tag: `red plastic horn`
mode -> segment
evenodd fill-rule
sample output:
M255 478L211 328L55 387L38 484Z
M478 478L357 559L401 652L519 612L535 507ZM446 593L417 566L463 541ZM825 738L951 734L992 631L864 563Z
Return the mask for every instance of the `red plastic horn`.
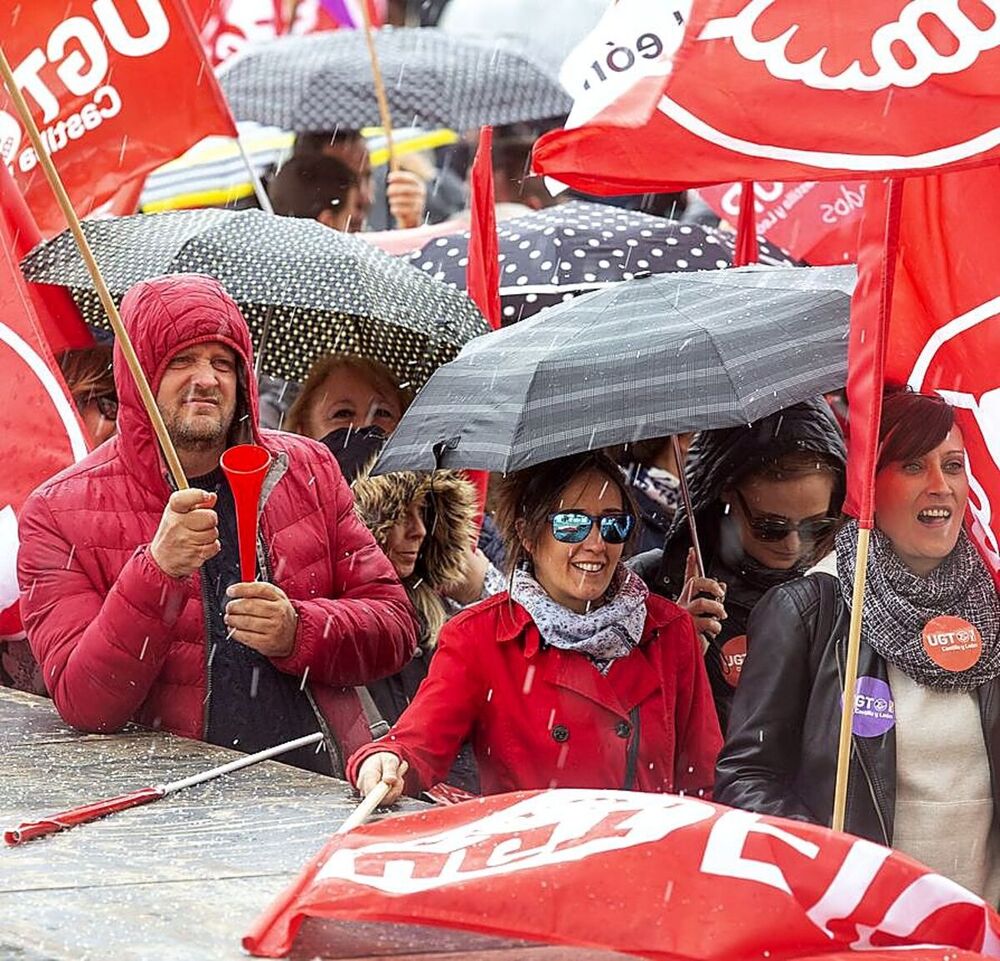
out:
M228 448L222 455L220 463L234 497L238 536L241 576L243 582L253 582L256 572L256 550L258 527L258 510L262 486L271 462L271 455L264 447L248 444Z

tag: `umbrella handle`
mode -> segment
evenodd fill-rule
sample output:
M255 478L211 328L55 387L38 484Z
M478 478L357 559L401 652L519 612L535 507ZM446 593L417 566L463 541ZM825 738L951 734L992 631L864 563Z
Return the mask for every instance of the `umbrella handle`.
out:
M36 822L24 822L14 829L4 833L4 841L10 847L41 837L53 834L76 825L96 820L107 815L145 804L161 798L166 794L162 786L144 788L130 793L80 806Z

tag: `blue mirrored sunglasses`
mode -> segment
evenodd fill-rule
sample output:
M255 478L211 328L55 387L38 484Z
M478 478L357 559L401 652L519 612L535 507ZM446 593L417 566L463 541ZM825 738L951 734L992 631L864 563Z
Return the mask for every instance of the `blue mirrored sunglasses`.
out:
M559 542L575 544L583 542L589 535L595 523L598 523L601 539L610 544L623 544L629 537L635 525L635 517L631 513L623 512L595 516L579 511L567 511L550 514L548 519L551 524L553 537Z

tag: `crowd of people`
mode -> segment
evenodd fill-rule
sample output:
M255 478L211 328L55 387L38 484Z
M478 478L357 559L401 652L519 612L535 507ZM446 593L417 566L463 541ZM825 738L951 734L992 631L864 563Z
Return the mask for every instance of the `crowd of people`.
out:
M376 359L340 353L318 359L302 385L282 385L282 401L264 410L246 320L221 285L209 277L186 273L141 282L124 299L121 313L188 482L172 476L117 343L69 353L61 365L95 450L36 490L20 511L18 570L27 643L4 653L3 681L50 697L61 716L78 730L108 734L131 722L250 753L321 729L324 749L302 748L281 760L354 783L363 795L387 782L387 803L446 785L473 794L566 787L688 793L741 809L830 824L858 527L844 512L847 458L839 399L815 397L747 425L568 455L490 481L485 504L473 479L459 471L372 473L374 462L414 398ZM992 579L962 526L970 494L962 434L946 401L898 389L884 397L846 824L848 831L910 854L997 904L1000 899L1000 695L1000 605ZM276 214L312 218L337 231L364 228L375 190L365 142L355 130L301 134L291 157L267 182ZM244 442L264 447L271 458L260 501L256 579L241 577L234 495L219 464L224 450ZM497 151L497 200L532 207L551 202L524 170L530 143L515 130ZM386 204L398 227L423 225L433 192L419 172L403 169L387 175ZM979 658L959 668L928 643L928 624L955 617L979 640Z
M179 275L141 283L125 297L123 317L191 487L176 491L135 386L116 352L112 380L104 347L73 360L79 410L100 445L86 459L41 486L20 514L22 611L39 684L65 719L80 730L109 733L133 722L249 752L322 729L325 749L287 755L284 761L353 781L363 793L385 780L391 801L445 783L473 794L563 786L691 793L744 809L829 824L858 524L842 514L846 465L844 437L827 400L817 397L751 424L623 450L574 454L493 480L488 510L492 559L478 546L477 489L461 471L373 475L370 468L411 400L384 366L340 354L319 361L292 405L283 432L261 428L248 328L235 304L210 277ZM877 475L873 556L865 602L847 830L905 851L994 900L1000 896L994 763L1000 648L1000 608L991 578L962 527L969 493L962 436L944 399L897 390L886 395ZM249 439L273 455L261 502L257 581L241 582L233 497L218 463L225 448ZM981 639L981 657L960 671L926 647L926 625L942 615L963 618ZM697 568L684 501L675 492L685 470L704 568ZM662 455L689 447L682 466ZM651 536L663 546L636 552Z

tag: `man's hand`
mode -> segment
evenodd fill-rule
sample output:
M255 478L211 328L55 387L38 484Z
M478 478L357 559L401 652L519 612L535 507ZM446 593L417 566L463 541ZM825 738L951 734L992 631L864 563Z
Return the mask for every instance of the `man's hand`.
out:
M426 198L426 186L419 176L409 171L399 170L388 174L386 195L390 213L395 220L397 228L411 228L419 226L423 223Z
M217 513L212 509L216 502L216 494L193 488L174 492L169 499L150 547L151 556L158 567L167 575L176 578L184 578L201 568L205 561L218 554L221 549L219 538Z
M293 651L298 617L295 609L283 591L273 584L262 582L238 583L228 588L227 595L232 599L227 603L224 620L229 630L229 636L268 657L285 657Z
M409 765L393 752L379 752L366 758L358 771L357 788L362 796L367 796L377 785L383 781L390 785L390 790L381 803L385 806L390 806L402 795L405 784L405 774Z
M694 620L696 630L706 641L714 638L722 631L722 622L728 616L722 603L725 599L726 585L711 578L697 577L697 564L693 548L688 553L685 572L685 583L677 603L688 611ZM699 594L708 594L712 597L700 597Z

